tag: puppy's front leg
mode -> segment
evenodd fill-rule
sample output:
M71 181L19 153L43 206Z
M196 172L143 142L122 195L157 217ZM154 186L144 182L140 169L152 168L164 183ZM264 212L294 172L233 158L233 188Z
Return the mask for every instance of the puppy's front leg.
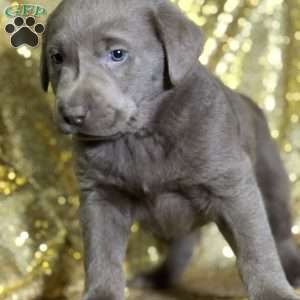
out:
M126 250L128 237L131 224L131 213L128 201L120 196L117 192L102 190L88 193L82 193L81 197L80 214L84 244L85 258L85 272L86 272L84 300L122 300L124 291L124 281L122 269L122 264Z
M289 285L285 277L276 249L274 240L272 236L262 198L255 179L250 162L246 159L245 163L241 163L238 168L225 176L220 180L226 180L221 184L223 187L222 195L216 206L218 213L217 222L220 229L236 253L239 270L249 296L250 300L300 300Z

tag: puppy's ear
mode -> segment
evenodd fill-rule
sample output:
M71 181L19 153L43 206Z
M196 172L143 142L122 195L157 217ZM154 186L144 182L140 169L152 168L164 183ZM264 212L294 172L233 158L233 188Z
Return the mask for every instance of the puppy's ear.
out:
M47 31L46 29L43 35L42 47L40 61L40 74L41 84L44 91L47 92L48 90L49 82L49 78L48 65L46 47L47 49Z
M199 27L197 26L191 21L174 5L165 1L160 2L157 7L154 15L156 28L160 39L164 46L166 53L170 79L172 84L177 85L186 75L197 62L202 50L203 42L202 35Z

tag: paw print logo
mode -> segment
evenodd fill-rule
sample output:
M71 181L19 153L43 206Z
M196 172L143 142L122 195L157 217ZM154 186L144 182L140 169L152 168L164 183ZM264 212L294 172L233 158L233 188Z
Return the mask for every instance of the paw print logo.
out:
M18 48L20 46L24 44L26 44L31 47L35 47L38 46L39 42L39 38L38 34L42 34L44 32L45 28L43 24L39 23L36 24L36 21L34 17L30 16L25 19L19 16L14 19L14 20L13 24L7 24L5 28L6 32L11 35L10 38L11 44L14 48Z

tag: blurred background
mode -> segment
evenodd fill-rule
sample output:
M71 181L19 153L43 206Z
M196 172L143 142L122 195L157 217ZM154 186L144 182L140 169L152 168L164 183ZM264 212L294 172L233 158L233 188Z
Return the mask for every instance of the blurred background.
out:
M10 44L10 37L4 30L5 26L13 20L1 12L15 1L1 0L0 5L0 269L0 299L11 300L33 300L38 299L79 300L83 287L82 248L78 218L78 208L79 202L77 185L72 169L71 138L61 135L55 128L51 113L54 97L52 93L44 94L41 90L39 82L39 57L40 47L32 48L25 46L14 49ZM300 244L300 12L300 0L173 0L197 24L203 28L206 40L204 51L199 60L232 88L240 91L253 98L264 110L268 119L272 136L278 144L289 175L292 191L291 208L294 220L291 230ZM163 293L126 289L126 298L131 299L167 300L220 299L241 299L244 294L236 271L234 255L213 224L201 229L202 239L196 249L191 263L177 289ZM148 233L142 231L138 224L133 224L127 259L123 265L129 277L137 272L151 268L160 263L165 254L165 246ZM20 1L20 3L41 4L49 13L58 5L59 0ZM45 24L46 15L37 19Z

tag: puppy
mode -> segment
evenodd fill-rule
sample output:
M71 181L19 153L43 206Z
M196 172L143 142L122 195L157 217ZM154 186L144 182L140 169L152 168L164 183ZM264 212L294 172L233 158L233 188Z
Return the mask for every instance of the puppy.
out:
M295 285L300 284L300 256L291 236L291 217L288 209L289 191L288 180L277 150L272 140L262 111L249 99L229 89L206 70L198 61L203 42L200 30L167 0L67 0L62 2L49 18L44 38L41 65L42 86L46 91L50 81L56 96L56 121L64 133L73 134L76 166L81 192L81 205L80 210L85 252L86 288L84 300L123 300L124 279L122 266L131 225L137 219L170 243L170 255L158 270L142 277L158 287L166 287L174 283L183 270L191 253L195 228L208 222L215 222L237 255L237 262L241 277L251 300L299 300L287 281Z

